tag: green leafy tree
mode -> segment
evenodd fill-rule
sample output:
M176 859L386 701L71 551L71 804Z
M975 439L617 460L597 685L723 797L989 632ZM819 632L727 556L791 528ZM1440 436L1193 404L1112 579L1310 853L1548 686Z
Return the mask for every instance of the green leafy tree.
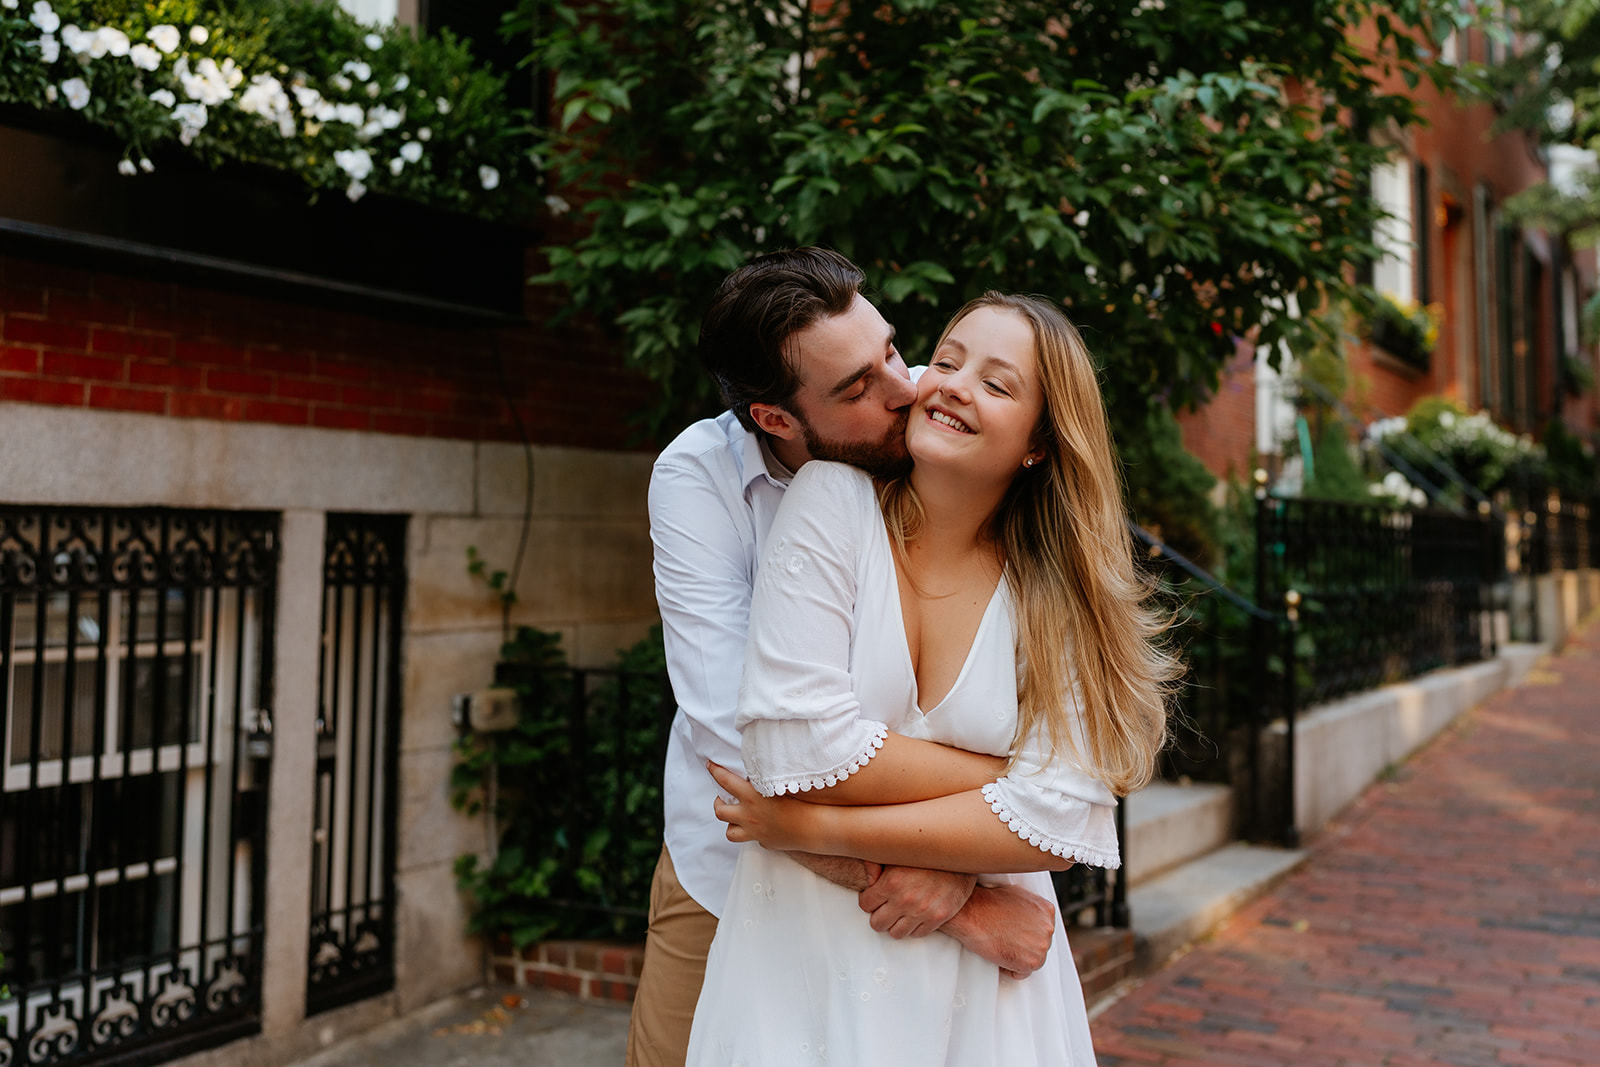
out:
M1565 144L1600 151L1600 5L1590 0L1522 0L1514 6L1519 48L1485 75L1487 86L1503 110L1496 130L1523 130L1546 144ZM1543 182L1513 197L1505 207L1514 218L1548 229L1578 245L1593 245L1600 237L1600 181L1592 169L1573 174L1573 180L1560 186ZM1582 312L1585 331L1591 339L1600 335L1600 298L1592 298ZM1579 367L1563 368L1563 385L1575 393L1590 386Z
M1314 312L1327 300L1357 296L1345 265L1374 253L1370 234L1378 214L1364 176L1384 152L1364 131L1416 120L1413 102L1378 85L1385 68L1415 79L1432 74L1422 26L1450 27L1458 6L1441 0L1160 0L1058 3L1041 0L893 0L804 4L746 0L527 0L509 28L534 40L532 62L553 73L553 122L543 145L555 205L575 204L584 218L578 238L546 249L550 270L538 280L566 288L571 306L619 326L630 358L662 386L649 426L659 437L713 406L692 354L701 308L721 276L758 252L813 243L832 246L861 264L915 362L960 302L989 288L1040 293L1061 300L1103 362L1116 422L1133 433L1153 396L1177 407L1204 399L1240 333L1296 343L1325 328ZM1350 38L1357 25L1369 25L1377 47ZM1292 296L1305 316L1285 315Z

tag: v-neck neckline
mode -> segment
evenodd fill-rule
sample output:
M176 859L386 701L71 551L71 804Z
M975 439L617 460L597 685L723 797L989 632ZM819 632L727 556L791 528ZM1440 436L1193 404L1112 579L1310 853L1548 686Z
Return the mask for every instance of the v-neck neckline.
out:
M898 624L899 636L898 645L911 682L912 706L924 719L938 711L960 687L971 669L973 654L991 623L991 617L1001 599L1001 593L1007 583L1003 572L992 591L956 677L943 697L931 708L925 710L920 707L920 687L917 678L904 617L904 605L899 593L899 564L887 531L882 522L880 514L879 531L887 549L890 562L890 582L893 593L894 616Z

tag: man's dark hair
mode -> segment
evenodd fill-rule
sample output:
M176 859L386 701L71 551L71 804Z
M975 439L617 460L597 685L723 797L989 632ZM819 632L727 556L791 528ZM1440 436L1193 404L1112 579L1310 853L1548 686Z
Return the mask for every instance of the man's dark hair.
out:
M749 411L752 403L787 405L800 385L790 353L791 337L821 319L847 313L863 281L863 272L846 258L828 249L810 247L761 255L730 274L719 287L703 319L698 344L700 360L716 382L723 400L747 430L758 431Z

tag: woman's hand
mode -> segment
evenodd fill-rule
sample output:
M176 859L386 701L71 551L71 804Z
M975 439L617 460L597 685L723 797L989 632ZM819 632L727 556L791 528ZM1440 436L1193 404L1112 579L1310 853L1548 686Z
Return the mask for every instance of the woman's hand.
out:
M718 819L728 824L727 839L738 843L755 841L772 850L819 852L813 825L822 813L818 806L795 799L780 797L764 797L744 778L714 763L707 763L708 768L724 794L733 798L733 804L719 798L714 801L714 810Z

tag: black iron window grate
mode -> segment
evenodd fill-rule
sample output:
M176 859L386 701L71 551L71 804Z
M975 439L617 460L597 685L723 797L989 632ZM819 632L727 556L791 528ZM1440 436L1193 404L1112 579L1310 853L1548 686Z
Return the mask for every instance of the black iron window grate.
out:
M394 890L395 796L400 700L400 644L405 583L405 516L330 514L326 531L312 864L311 926L306 1011L312 1014L392 989L394 978Z
M259 1030L266 766L250 754L270 727L271 627L277 556L277 516L257 513L2 506L0 510L0 710L5 714L0 796L0 942L9 997L0 1002L0 1063L46 1064L169 1058Z

